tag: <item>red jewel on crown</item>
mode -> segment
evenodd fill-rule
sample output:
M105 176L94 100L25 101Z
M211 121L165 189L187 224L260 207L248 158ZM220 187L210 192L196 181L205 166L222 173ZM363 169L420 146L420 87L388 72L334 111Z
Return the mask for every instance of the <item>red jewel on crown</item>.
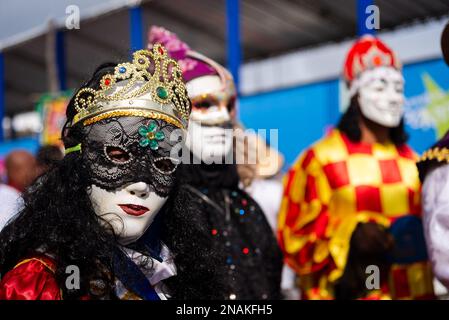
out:
M375 56L373 59L373 64L376 66L380 66L382 63L382 58L379 56Z

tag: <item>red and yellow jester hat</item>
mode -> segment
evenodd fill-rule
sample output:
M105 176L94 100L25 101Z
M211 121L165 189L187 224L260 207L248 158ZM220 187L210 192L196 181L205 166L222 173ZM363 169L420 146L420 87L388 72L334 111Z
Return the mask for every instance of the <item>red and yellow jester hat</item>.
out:
M351 86L351 83L362 73L367 70L382 66L388 66L393 67L400 71L401 67L401 64L394 51L377 38L371 35L365 35L355 42L351 49L348 52L344 66L344 77L348 85Z

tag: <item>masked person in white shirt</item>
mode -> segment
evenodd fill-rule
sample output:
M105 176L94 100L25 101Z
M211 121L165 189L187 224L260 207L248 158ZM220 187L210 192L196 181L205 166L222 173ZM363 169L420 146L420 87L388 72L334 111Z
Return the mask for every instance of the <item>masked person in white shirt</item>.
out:
M422 191L422 203L424 222L424 227L428 252L435 276L444 286L442 288L440 283L436 281L438 291L438 295L447 295L449 287L449 246L447 245L449 240L449 143L449 132L447 132L435 145L425 152L418 163L420 178L423 184ZM441 39L442 50L445 61L449 66L449 23L444 30Z

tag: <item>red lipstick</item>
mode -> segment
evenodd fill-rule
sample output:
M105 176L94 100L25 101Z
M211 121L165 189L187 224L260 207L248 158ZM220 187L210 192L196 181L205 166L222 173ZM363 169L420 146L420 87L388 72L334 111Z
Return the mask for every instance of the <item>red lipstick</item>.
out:
M138 205L130 204L120 204L119 206L126 214L134 216L140 216L144 214L150 210L146 207Z

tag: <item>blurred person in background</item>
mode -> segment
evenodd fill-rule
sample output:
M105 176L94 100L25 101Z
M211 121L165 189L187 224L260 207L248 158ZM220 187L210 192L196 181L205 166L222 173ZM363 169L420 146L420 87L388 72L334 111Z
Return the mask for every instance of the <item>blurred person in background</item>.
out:
M21 197L22 192L32 183L36 176L36 161L34 156L26 150L15 150L8 154L5 160L6 173L7 179L7 184L0 185L0 197L1 201L0 210L0 230L4 227L9 220L20 210L22 202Z
M350 106L342 116L336 129L303 153L285 177L285 186L279 221L279 240L288 262L298 273L302 297L306 299L422 299L433 298L432 273L427 257L420 213L420 183L415 163L417 156L406 143L407 136L404 130L403 110L404 98L404 82L399 61L394 52L378 39L372 36L365 36L354 43L347 56L343 73L351 95Z
M241 124L234 125L236 138L235 149L236 154L243 154L244 159L248 159L247 163L237 164L237 169L242 187L252 196L261 207L272 229L276 231L277 220L282 194L281 170L284 163L284 158L278 151L271 147L255 132L245 131ZM255 161L250 161L252 156Z
M0 198L1 202L0 209L0 232L10 219L19 211L20 205L20 198L21 194L15 189L5 184L0 184Z
M422 191L422 203L425 233L427 246L435 277L447 288L439 291L439 295L447 294L449 287L449 164L449 131L438 142L425 152L418 163L420 177L423 184ZM447 24L442 34L441 43L444 59L449 66L449 24Z
M183 72L192 106L191 118L186 143L189 163L182 163L179 173L179 180L188 194L196 203L198 212L207 220L209 231L213 236L215 246L226 272L224 281L227 285L223 298L232 300L239 299L279 299L282 264L282 255L270 226L261 208L253 198L241 188L241 180L235 160L234 137L236 94L236 90L231 74L219 64L191 49L174 34L160 27L151 27L149 36L150 46L156 42L161 42L168 48L171 56L178 60ZM223 161L231 154L233 160L230 164Z
M271 227L274 234L276 234L278 217L283 191L281 170L284 164L284 156L275 149L271 147L255 132L242 131L245 130L241 124L234 124L236 137L235 152L244 155L245 160L254 157L256 161L248 161L247 163L237 164L237 170L240 177L242 188L251 195L254 199L261 207ZM282 274L281 287L283 299L294 300L299 299L300 293L296 285L296 276L294 271L286 264L284 264Z
M36 177L36 160L34 156L27 151L23 150L17 150L11 152L6 158L5 162L7 174L7 184L15 189L21 193L31 184Z
M40 147L37 152L36 157L37 171L37 175L40 176L46 172L50 169L59 161L64 157L64 155L60 147L55 145L46 145Z

